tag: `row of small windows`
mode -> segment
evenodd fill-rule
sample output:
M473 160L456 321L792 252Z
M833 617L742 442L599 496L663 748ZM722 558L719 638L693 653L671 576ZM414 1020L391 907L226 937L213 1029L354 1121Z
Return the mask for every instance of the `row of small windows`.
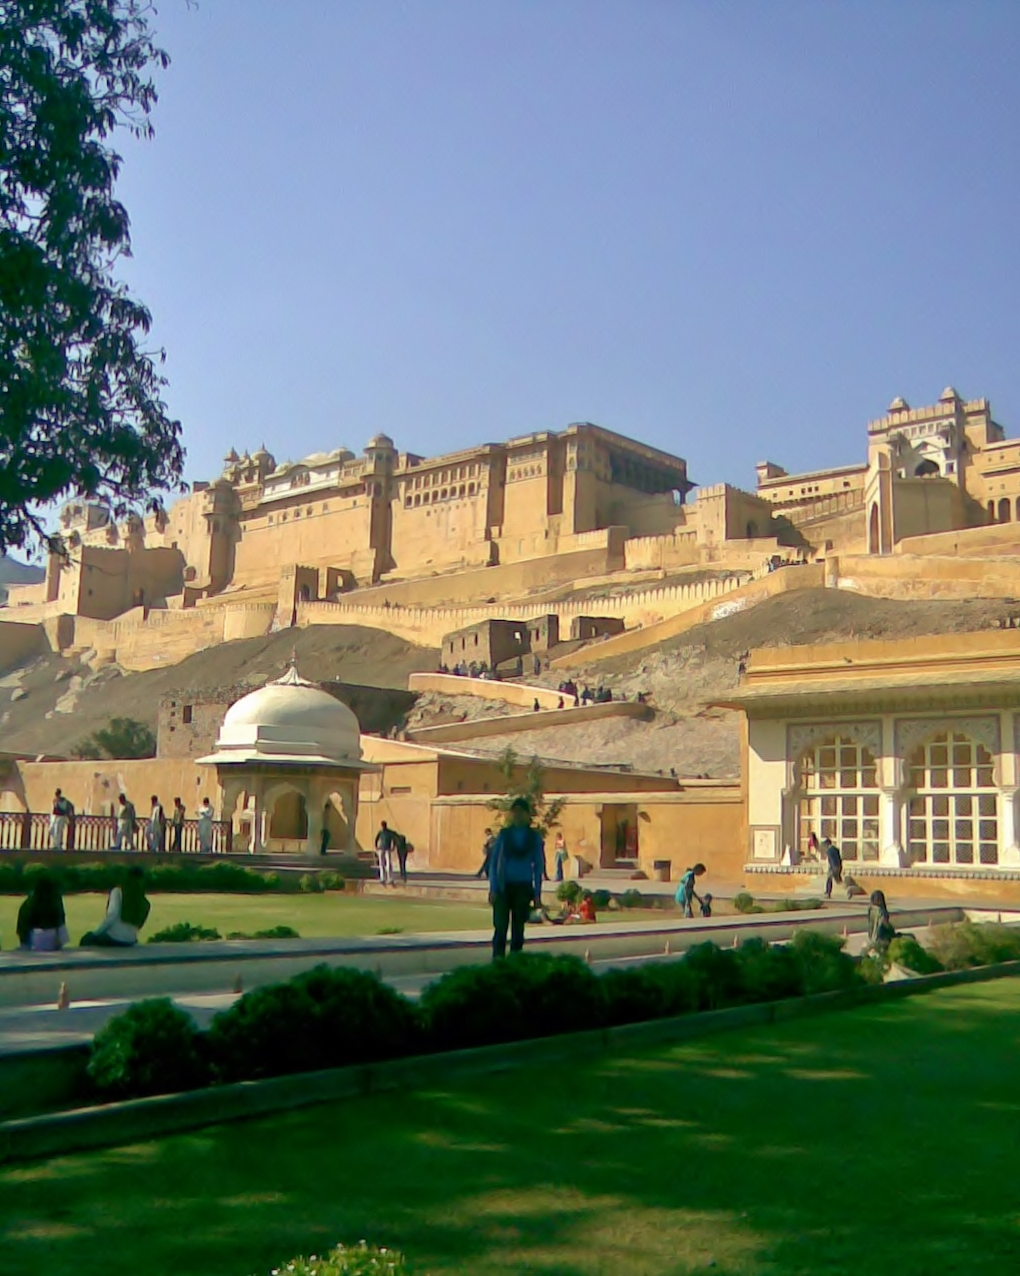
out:
M437 487L456 482L463 479L476 478L479 474L481 466L475 463L427 474L415 476L409 484L414 490Z
M423 504L427 505L437 503L444 500L471 497L481 490L480 485L476 488L476 484L472 482L448 488L434 489L429 492L410 494L405 497L405 508L417 507Z

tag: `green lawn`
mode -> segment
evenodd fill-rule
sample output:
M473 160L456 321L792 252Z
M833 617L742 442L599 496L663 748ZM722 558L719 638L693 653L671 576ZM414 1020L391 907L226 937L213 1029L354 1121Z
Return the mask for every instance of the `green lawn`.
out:
M292 1254L365 1238L407 1251L417 1272L440 1276L641 1276L695 1273L813 1276L894 1272L896 1276L999 1275L1015 1270L1020 1234L1016 1164L1020 980L1007 980L590 1064L516 1073L429 1092L380 1096L149 1144L0 1171L0 1248L5 1276L261 1276Z
M181 920L218 929L224 936L233 931L251 932L283 924L293 927L303 938L372 935L385 928L398 928L407 933L488 928L491 916L487 906L401 898L383 898L331 892L320 895L275 894L257 895L227 894L152 894L152 912L141 937ZM95 894L66 895L65 910L73 943L99 922L105 913L106 895ZM15 924L22 897L0 896L0 941L6 950L16 945Z

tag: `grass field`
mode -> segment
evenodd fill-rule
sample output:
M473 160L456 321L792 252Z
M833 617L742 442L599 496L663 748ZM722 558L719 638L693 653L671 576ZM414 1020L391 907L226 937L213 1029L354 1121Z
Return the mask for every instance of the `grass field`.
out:
M484 905L400 898L389 899L332 892L319 895L274 894L258 895L226 894L152 894L152 911L141 938L173 923L184 920L216 929L224 936L233 931L251 932L283 924L293 927L303 938L372 935L384 929L398 928L406 933L487 928L491 914ZM65 911L73 944L103 918L107 897L98 893L65 896ZM0 896L0 940L5 950L16 946L15 922L22 897Z
M158 1142L0 1171L0 1248L5 1276L263 1276L289 1256L363 1238L405 1250L416 1273L437 1276L668 1276L710 1272L723 1276L1000 1275L1015 1270L1020 1234L1016 1165L1020 980L1005 980L873 1007L532 1075L526 1070L446 1089L378 1097Z

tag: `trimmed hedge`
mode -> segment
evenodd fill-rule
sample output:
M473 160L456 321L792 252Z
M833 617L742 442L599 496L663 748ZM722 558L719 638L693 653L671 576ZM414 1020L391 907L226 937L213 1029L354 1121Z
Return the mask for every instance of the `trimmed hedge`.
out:
M954 925L935 927L930 951L946 970L957 970L1005 961L1020 959L1020 930L999 924L978 924L967 922Z
M233 1006L215 1017L206 1035L206 1050L214 1073L219 1080L231 1082L379 1061L418 1052L423 1046L420 1018L413 1004L372 974L357 970L320 965L285 983L258 988L242 996Z
M162 1058L168 1082L192 1076L195 1056L201 1060L208 1079L227 1083L379 1061L432 1051L448 1051L604 1027L850 987L862 980L856 964L842 950L842 940L801 931L791 945L774 947L759 939L747 940L739 949L721 949L708 942L690 949L684 957L595 975L584 961L565 955L523 954L483 966L459 967L426 988L417 1006L370 973L344 968L317 967L285 983L254 989L216 1017L206 1033L199 1033L179 1011L171 1033L165 1013L129 1019L139 1007L114 1020L95 1041L93 1074L97 1086L114 1097L154 1092L152 1055ZM111 1053L103 1037L124 1019L131 1049ZM156 1044L146 1049L147 1031Z
M96 1090L108 1101L196 1089L209 1083L211 1075L202 1047L202 1040L190 1017L167 997L139 1002L109 1021L94 1037L87 1073Z
M182 943L212 941L220 940L222 937L217 929L194 925L186 920L172 924L148 937L147 943Z
M285 879L275 872L263 872L231 861L200 865L158 864L142 864L146 891L157 893L260 893L299 891L298 880ZM127 865L122 862L99 863L29 862L0 862L0 894L27 894L39 873L46 871L55 877L62 893L107 892L122 882ZM337 873L322 873L317 876L342 880Z

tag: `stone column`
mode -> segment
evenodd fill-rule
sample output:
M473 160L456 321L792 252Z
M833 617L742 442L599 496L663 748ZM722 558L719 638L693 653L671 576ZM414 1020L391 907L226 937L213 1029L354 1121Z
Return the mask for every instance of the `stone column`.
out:
M1009 710L1000 712L1000 751L998 770L999 862L1003 867L1020 868L1020 849L1017 838L1017 796L1020 789L1020 769L1015 748L1014 714Z
M882 722L882 752L878 759L879 799L879 862L883 865L893 867L904 867L907 861L902 844L902 819L905 777L905 765L896 753L894 718L884 715Z

